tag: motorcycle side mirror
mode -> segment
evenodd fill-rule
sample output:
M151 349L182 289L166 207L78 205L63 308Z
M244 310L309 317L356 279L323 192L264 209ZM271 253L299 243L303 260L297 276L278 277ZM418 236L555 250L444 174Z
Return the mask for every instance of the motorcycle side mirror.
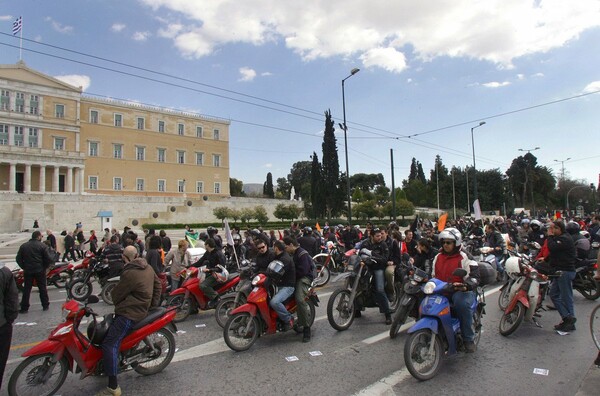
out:
M90 295L87 300L86 303L87 304L94 304L99 302L100 300L98 296L94 295Z
M453 276L457 276L463 278L467 275L467 271L465 269L461 268L458 268L454 270L452 274Z

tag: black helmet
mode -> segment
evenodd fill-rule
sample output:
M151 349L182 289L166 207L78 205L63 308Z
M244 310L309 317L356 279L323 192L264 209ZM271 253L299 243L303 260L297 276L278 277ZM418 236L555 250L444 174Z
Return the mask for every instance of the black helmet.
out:
M218 232L218 231L215 227L209 226L207 229L208 236L209 235L214 234Z
M199 237L199 239L205 242L208 238L209 240L209 235L205 232L200 232Z
M250 231L251 235L255 236L253 237L258 237L261 233L261 231L257 229L254 229Z
M266 273L267 276L277 281L281 279L285 273L285 267L284 265L281 261L277 260L273 260L268 266Z
M114 318L114 314L108 314L104 316L103 321L91 321L87 328L87 335L93 345L101 345L108 332L108 330L112 323Z
M567 223L565 228L568 234L574 235L579 233L580 229L580 225L577 222L571 221Z

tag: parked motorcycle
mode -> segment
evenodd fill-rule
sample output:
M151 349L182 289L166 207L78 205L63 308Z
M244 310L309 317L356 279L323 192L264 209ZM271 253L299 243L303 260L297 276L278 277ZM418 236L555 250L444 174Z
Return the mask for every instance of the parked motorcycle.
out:
M459 319L452 316L449 299L445 294L449 283L433 278L423 286L423 291L426 296L420 304L420 318L408 331L409 336L404 345L404 360L407 368L413 377L421 381L429 380L435 376L440 369L443 356L453 355L464 350L464 344L461 334ZM475 334L474 343L478 345L481 335L481 318L485 311L485 296L482 287L476 287L476 298L472 307L473 315L473 326ZM453 275L463 278L468 274L464 269L460 268L454 271Z
M253 289L252 282L255 270L252 263L247 260L242 260L239 273L240 281L233 291L228 293L220 298L220 300L215 309L215 318L219 326L223 328L229 317L232 310L242 305L246 304L248 296Z
M536 256L531 256L527 253L534 250L539 252L540 246L536 241L527 245L531 248L521 253L514 251L509 251L509 256L505 262L503 267L518 268L520 261L530 265L533 265ZM507 276L506 280L500 290L498 301L499 309L505 311L512 298L511 289L519 275L519 272L504 270Z
M337 273L345 271L346 267L345 263L343 260L342 256L335 245L333 241L328 241L325 246L321 246L321 252L314 256L313 259L316 263L317 275L317 286L323 286L330 281L332 271Z
M83 277L73 278L67 285L67 293L68 297L81 302L85 301L93 293L93 280L97 281L102 288L110 278L110 271L109 264L98 261L95 257L90 258L90 263L88 269L83 271Z
M185 272L186 280L181 284L179 288L171 292L166 302L167 306L173 306L177 307L177 312L174 321L176 323L183 321L192 313L202 310L208 310L208 304L209 300L199 288L201 281L199 277L199 269L195 267L191 267L181 272ZM231 291L239 282L240 278L237 273L233 273L228 276L227 280L214 290L221 296ZM212 276L209 272L206 276Z
M8 387L9 396L36 395L53 395L61 388L69 371L81 373L81 378L104 375L101 344L106 334L113 315L106 315L102 321L98 320L98 316L87 304L99 302L98 296L91 296L84 305L72 299L63 304L64 319L50 334L48 339L36 345L21 355L27 358L17 367L11 376ZM133 369L141 375L151 375L160 372L172 361L176 348L174 335L176 329L172 322L176 312L162 307L150 311L147 317L135 324L131 331L122 341L118 358L119 372ZM83 317L93 317L87 329L87 336L81 333L78 328Z
M573 281L573 288L582 294L587 300L597 300L600 296L600 282L599 282L593 278L598 267L596 259L584 259L582 260L578 260L576 264L576 275Z
M403 293L402 293L398 308L394 314L392 323L389 334L391 339L394 339L400 331L400 327L405 323L408 317L418 318L418 306L424 295L422 288L428 281L429 277L428 273L418 268L414 268L409 273L408 279L403 285Z
M161 283L161 290L160 305L164 304L163 303L169 295L171 290L171 282L170 267L166 267L164 271L157 275ZM113 305L112 295L112 291L117 284L118 284L120 280L120 276L116 276L108 279L102 287L100 294L100 298L108 305Z
M70 274L74 265L67 262L57 262L49 268L46 275L47 283L55 286L58 288L65 288L71 278ZM24 271L18 267L12 270L12 271L17 287L22 292L24 288ZM35 279L33 281L33 286L37 288L37 283Z
M266 334L272 334L283 330L285 324L280 321L277 314L269 305L269 300L276 292L275 288L268 285L269 276L260 273L251 281L254 288L248 297L247 303L231 311L230 315L223 329L223 335L226 343L233 351L243 351L248 349L255 343L259 336ZM315 285L314 280L305 299L309 306L310 314L309 324L311 327L315 317L315 308L319 303L319 299L315 291ZM296 319L297 304L294 295L284 303L286 308ZM272 262L269 267L282 263Z
M377 307L375 296L375 287L373 274L369 268L372 259L368 253L363 251L359 254L352 254L349 260L349 267L352 266L352 271L345 272L336 277L335 282L345 279L345 286L334 291L329 299L327 307L327 317L330 324L335 330L342 331L348 329L351 325L355 317L355 303L357 299L360 299L361 310L368 307ZM396 279L394 283L394 296L393 300L389 305L391 314L394 313L399 305L402 288L402 279Z

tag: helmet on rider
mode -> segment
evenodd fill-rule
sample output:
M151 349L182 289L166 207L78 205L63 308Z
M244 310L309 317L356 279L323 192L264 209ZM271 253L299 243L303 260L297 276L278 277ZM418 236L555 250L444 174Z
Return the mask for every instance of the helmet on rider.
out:
M282 278L285 273L285 268L284 264L280 261L278 260L274 260L268 265L266 273L267 276L274 279L274 280L278 281Z
M108 330L112 323L114 318L115 317L111 314L104 316L104 320L100 321L94 320L90 322L87 328L87 335L92 344L97 345L101 345L108 332Z
M528 225L530 224L530 220L526 218L525 218L521 220L521 225Z
M229 272L220 264L216 266L216 270L212 272L214 276L218 282L222 283L228 280ZM220 269L220 272L216 272L219 271Z
M500 216L496 218L495 217L494 221L496 224L500 224L498 225L504 224L504 218L501 216Z
M538 220L532 220L530 223L531 228L535 230L538 230L540 227L541 229L542 223Z
M580 226L577 222L571 221L566 224L565 228L568 234L573 235L578 234L580 230Z
M308 226L304 228L303 233L306 235L308 235L312 233L312 228Z
M241 237L238 233L232 235L232 240L233 238L234 243L240 243L242 238Z
M589 232L585 230L581 231L580 230L580 234L584 236L586 239L590 240L591 238L591 236Z
M210 238L209 237L208 233L204 232L200 232L199 237L199 239L205 242L205 241Z
M250 231L250 233L253 237L257 237L260 236L261 233L260 230L256 229L254 229Z
M455 246L460 246L462 242L462 236L459 230L455 228L447 228L440 232L439 237L438 237L440 241L449 240L455 241Z
M217 233L219 231L214 227L210 226L207 228L207 232L209 236L213 236L212 235Z

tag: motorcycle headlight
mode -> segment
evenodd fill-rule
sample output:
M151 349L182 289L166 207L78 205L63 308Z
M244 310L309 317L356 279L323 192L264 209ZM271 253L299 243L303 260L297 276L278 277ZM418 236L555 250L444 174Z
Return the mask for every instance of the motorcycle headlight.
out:
M423 290L425 294L432 294L434 291L436 287L436 286L435 282L429 281L431 282L427 282L424 287Z
M258 275L254 277L252 281L252 285L255 286L256 286L256 285L260 280L260 275L259 277Z

